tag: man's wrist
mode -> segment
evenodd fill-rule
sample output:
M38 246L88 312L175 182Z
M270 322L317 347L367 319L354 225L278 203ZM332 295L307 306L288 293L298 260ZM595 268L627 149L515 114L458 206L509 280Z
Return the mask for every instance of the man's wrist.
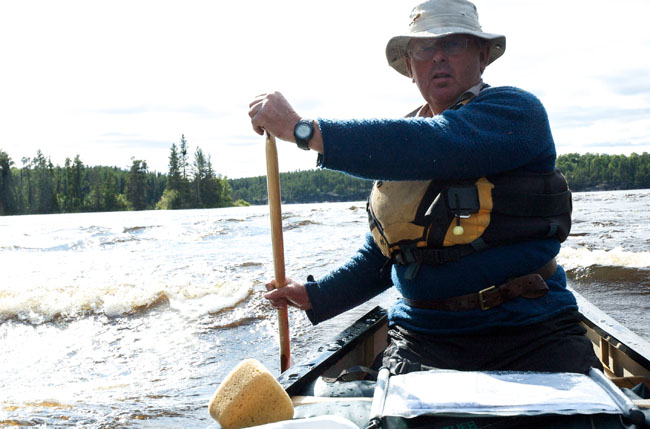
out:
M301 119L295 124L293 133L296 143L299 148L304 150L308 150L310 149L309 145L310 141L313 137L314 133L314 121L309 119Z

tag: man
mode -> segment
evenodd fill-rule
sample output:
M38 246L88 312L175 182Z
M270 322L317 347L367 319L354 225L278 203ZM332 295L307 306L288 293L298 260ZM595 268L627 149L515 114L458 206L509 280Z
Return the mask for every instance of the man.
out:
M250 115L255 132L267 131L302 148L318 151L320 166L376 180L368 205L371 232L351 261L320 279L302 284L290 279L287 286L265 294L275 307L287 303L304 310L314 325L368 300L394 284L403 297L389 309L389 345L383 355L383 364L400 373L423 366L467 370L516 370L585 372L600 364L583 332L574 296L566 288L565 272L554 260L570 228L571 199L565 180L555 169L556 152L545 109L534 95L513 87L490 87L481 81L484 69L505 52L505 36L482 32L474 4L464 0L430 0L414 7L407 33L390 39L385 52L390 66L414 81L426 103L403 119L354 121L304 120L279 93L259 95L251 104Z

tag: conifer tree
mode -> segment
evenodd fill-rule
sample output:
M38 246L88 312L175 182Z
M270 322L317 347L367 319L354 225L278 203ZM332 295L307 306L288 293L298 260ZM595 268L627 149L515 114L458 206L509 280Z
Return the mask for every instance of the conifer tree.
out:
M36 180L31 182L35 189L30 194L35 196L34 201L36 205L32 205L32 212L43 214L57 212L59 208L55 190L54 175L54 167L50 159L45 157L39 148L34 159L32 159L32 165L34 172L34 176Z
M7 153L1 150L0 151L0 215L17 213L17 210L15 196L14 182L12 178L12 174L11 169L13 162Z
M113 211L121 209L118 203L118 194L117 190L118 186L117 180L112 170L108 170L105 179L102 194L102 201L105 211Z
M173 190L180 191L181 187L181 182L182 178L180 168L180 162L178 148L174 142L171 147L169 159L169 168L167 180L167 189Z
M140 160L132 159L132 165L128 174L126 184L126 196L127 200L131 205L134 210L144 210L146 207L146 179L148 167L146 161Z
M182 134L180 142L179 155L179 167L182 174L183 180L187 180L187 169L189 165L188 158L188 145L187 141L184 136L184 134Z
M206 181L206 161L202 150L197 146L194 157L194 178L195 202L195 207L205 207L203 203L203 192L202 191L205 186L204 182Z

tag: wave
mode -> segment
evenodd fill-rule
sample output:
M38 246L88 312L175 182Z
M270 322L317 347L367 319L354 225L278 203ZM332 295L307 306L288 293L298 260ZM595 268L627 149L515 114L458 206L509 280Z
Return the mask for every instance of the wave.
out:
M256 267L254 268L261 267L262 267L266 264L259 262L248 261L238 264L235 265L236 268L247 268Z
M224 228L219 228L221 229L216 229L200 235L200 239L203 240L211 240L218 239L225 235L231 234L232 233L230 229Z
M35 325L52 322L66 322L96 315L100 315L112 318L139 315L156 309L167 308L179 312L192 319L209 313L216 313L232 308L249 297L253 286L232 282L214 285L189 285L178 287L169 286L162 290L154 286L122 284L114 286L100 286L78 285L63 287L40 287L15 291L6 290L0 291L0 323L9 320L13 320Z
M152 240L150 239L141 237L137 234L132 234L125 231L123 234L115 234L108 232L97 233L88 235L80 238L64 237L55 237L51 236L35 237L30 240L22 240L20 244L14 244L0 245L0 250L15 251L44 252L58 252L77 251L137 241Z
M612 266L642 269L650 269L650 252L631 252L619 247L609 250L590 249L581 247L575 248L563 246L558 258L558 262L562 264L566 271L595 266Z
M127 227L123 228L123 233L140 233L148 229L161 228L161 226L159 225L151 225L147 226L137 226Z
M626 288L635 293L650 295L650 281L647 268L638 268L618 266L603 266L595 265L588 267L583 267L567 270L567 279L583 285L588 285L589 289L599 288L605 288L606 291L613 291L612 286L617 289Z
M316 221L309 220L309 219L289 223L283 226L283 231L287 231L299 228L304 226L315 225L321 225L321 223Z
M103 226L93 225L89 225L91 226L85 226L79 227L79 231L83 233L89 233L95 236L99 236L109 234L112 232L111 228Z
M649 275L650 269L650 252L635 252L627 251L621 248L615 248L611 250L592 250L585 248L579 248L563 247L557 260L566 270L568 279L583 284L591 284L593 289L598 284L606 287L628 285L639 293L644 293L650 285ZM647 292L650 293L650 288Z
M252 285L241 283L234 282L214 285L214 289L211 293L201 296L187 296L187 293L170 300L170 308L179 311L185 315L195 318L209 313L213 314L232 308L249 297L253 290Z
M53 245L48 245L51 243L42 243L40 247L38 242L31 246L16 245L12 245L0 246L0 250L13 251L42 252L47 252L70 251L78 250L84 248L86 244L86 240L76 240L68 243Z

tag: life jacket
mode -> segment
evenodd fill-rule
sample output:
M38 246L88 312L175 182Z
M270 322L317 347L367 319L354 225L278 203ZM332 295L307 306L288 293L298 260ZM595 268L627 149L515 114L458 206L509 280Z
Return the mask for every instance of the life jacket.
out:
M549 173L513 172L484 177L469 181L376 181L367 203L370 228L374 240L384 255L394 263L403 264L421 263L438 265L457 260L465 256L491 247L533 239L554 238L561 242L566 239L570 231L572 206L571 193L564 177L558 170Z

